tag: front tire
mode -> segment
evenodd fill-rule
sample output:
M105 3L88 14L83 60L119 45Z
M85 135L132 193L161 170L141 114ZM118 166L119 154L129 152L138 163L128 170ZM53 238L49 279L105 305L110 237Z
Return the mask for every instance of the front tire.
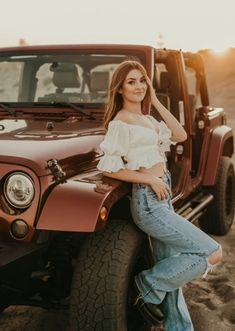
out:
M108 222L104 230L90 235L79 255L75 269L73 278L71 294L70 319L70 325L72 330L81 331L148 331L156 329L148 325L134 308L132 304L132 287L134 275L144 268L148 268L151 264L150 259L151 254L148 239L133 223L122 220L113 220Z
M208 189L211 194L212 192L214 199L208 208L205 214L200 218L199 223L202 229L206 232L212 234L219 235L223 235L227 233L230 229L233 223L234 216L235 202L235 183L234 166L229 157L224 157L224 155L221 159L218 175L216 186L211 189Z

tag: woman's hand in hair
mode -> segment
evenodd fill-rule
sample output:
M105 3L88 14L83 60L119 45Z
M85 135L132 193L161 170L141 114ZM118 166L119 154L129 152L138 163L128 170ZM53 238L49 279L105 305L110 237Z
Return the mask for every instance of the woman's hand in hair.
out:
M153 102L157 99L154 88L153 87L152 83L149 77L147 77L146 80L147 84L149 88L151 103L155 103Z
M159 113L162 118L165 122L168 127L172 132L171 140L177 142L181 142L186 140L187 138L187 134L183 126L182 125L175 117L158 99L155 94L154 88L153 88L151 80L147 76L147 83L149 87L150 93L151 103L153 106Z

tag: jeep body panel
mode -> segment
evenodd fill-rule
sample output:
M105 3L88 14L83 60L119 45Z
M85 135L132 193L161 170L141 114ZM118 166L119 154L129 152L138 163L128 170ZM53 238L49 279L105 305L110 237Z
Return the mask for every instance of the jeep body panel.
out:
M57 114L62 117L59 123L55 122L53 131L47 130L48 121L43 119L25 120L25 126L21 127L12 132L1 133L1 149L0 162L6 162L14 164L14 168L18 164L23 165L33 170L38 177L48 175L50 172L47 166L47 161L51 159L56 159L63 165L72 161L71 158L74 157L74 162L80 163L90 160L95 157L95 152L98 148L103 136L104 130L100 122L96 124L90 122L81 124L76 118L72 126L71 118L63 120L63 115ZM14 126L15 120L9 119L5 125L7 130L8 127ZM46 110L38 108L38 112L42 112ZM26 115L31 113L30 109L26 111ZM48 110L53 112L53 109Z
M233 143L233 133L231 128L225 125L222 125L212 130L209 144L208 149L207 161L205 165L205 171L202 184L206 186L211 186L215 185L216 181L216 177L218 173L219 164L220 158L223 154L224 148L227 141L232 140L232 143ZM226 155L231 157L233 153L233 144L231 144L230 142L230 150L228 150L228 154Z
M48 195L57 183L54 172L48 165L48 160L55 159L64 174L65 179L70 177L76 173L84 172L88 164L90 168L96 169L97 160L100 154L99 145L103 138L104 130L100 122L81 120L72 117L72 124L70 117L67 119L62 117L59 122L54 121L54 131L50 132L47 128L47 120L41 119L26 119L24 125L14 129L13 131L7 128L13 127L16 121L12 119L1 121L7 132L1 132L0 179L2 184L8 176L13 173L23 173L30 176L34 184L35 192L34 199L31 206L22 211L12 208L6 201L2 190L0 194L1 198L0 219L0 240L18 240L12 236L11 226L14 222L19 219L23 220L28 225L28 232L26 237L20 241L29 242L33 240L35 233L35 223L43 207ZM53 227L50 222L48 226L52 229L58 229ZM67 217L62 219L62 223L66 221ZM43 108L40 112L46 111ZM101 197L98 193L96 197ZM74 212L71 208L70 212Z
M93 179L95 174L83 180L76 176L63 183L57 185L50 193L46 201L38 220L36 224L36 229L43 230L69 231L82 232L93 232L102 228L105 224L107 220L108 214L112 206L120 199L130 191L130 187L128 184L112 179L106 179L105 183L109 186L106 192L99 192L96 188L101 179ZM107 216L104 221L100 217L100 212L102 207L105 207L107 211Z

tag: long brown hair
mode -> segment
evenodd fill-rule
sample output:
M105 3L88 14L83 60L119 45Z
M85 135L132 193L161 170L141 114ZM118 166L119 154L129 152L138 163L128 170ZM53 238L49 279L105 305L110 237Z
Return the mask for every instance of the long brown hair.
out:
M118 65L113 73L109 88L108 100L104 117L104 125L107 130L107 128L109 123L122 108L123 106L123 100L122 96L119 92L123 84L126 77L131 70L136 69L142 73L145 78L147 78L147 73L145 69L142 64L137 61L127 60L122 62ZM149 89L148 87L145 97L142 102L142 106L146 100L150 100Z

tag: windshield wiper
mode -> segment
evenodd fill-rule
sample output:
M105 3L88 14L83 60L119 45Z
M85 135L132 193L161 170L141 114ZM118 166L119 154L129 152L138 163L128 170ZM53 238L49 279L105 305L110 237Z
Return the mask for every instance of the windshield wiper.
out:
M1 108L10 114L10 115L15 116L15 110L8 107L4 104L2 103L0 103L0 108Z
M80 107L72 103L64 101L54 101L49 104L56 105L67 106L77 111L78 111L78 113L84 116L85 116L90 119L95 120L97 119L89 112L84 110Z

